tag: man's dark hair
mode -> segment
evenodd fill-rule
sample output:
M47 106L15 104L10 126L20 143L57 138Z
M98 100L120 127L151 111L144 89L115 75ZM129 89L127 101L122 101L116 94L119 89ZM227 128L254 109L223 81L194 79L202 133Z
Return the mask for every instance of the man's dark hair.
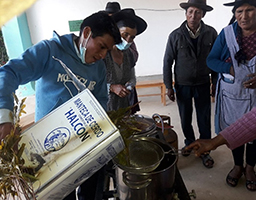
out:
M206 12L207 11L201 8L198 9L201 9L203 12L203 18L205 16ZM187 11L189 7L185 9L186 14L187 12Z
M94 38L98 36L103 36L104 34L108 34L114 38L115 44L121 43L121 39L120 32L113 19L109 16L107 12L103 11L98 11L100 12L95 13L84 19L80 27L80 30L79 37L81 36L83 31L86 26L90 27L92 32L92 38Z

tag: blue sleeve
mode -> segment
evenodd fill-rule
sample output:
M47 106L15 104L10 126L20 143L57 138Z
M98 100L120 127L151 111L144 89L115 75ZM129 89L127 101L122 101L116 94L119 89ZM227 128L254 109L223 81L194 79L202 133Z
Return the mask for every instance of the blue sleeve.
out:
M207 58L207 66L214 71L220 73L230 73L230 68L232 65L232 63L228 63L224 61L230 57L230 54L226 43L224 31L223 29L215 41L212 49Z
M20 85L28 83L28 82L37 80L41 75L45 69L44 68L46 62L47 62L49 55L49 51L47 45L43 42L41 42L36 45L30 48L23 53L19 58L10 60L8 63L0 68L0 80L1 78L0 87L0 109L6 109L13 110L13 97L12 95L18 87Z
M99 78L95 88L93 91L93 93L96 98L104 109L107 110L108 94L107 86L106 75L106 68L104 63L102 60L100 70L101 68L101 75L100 73Z

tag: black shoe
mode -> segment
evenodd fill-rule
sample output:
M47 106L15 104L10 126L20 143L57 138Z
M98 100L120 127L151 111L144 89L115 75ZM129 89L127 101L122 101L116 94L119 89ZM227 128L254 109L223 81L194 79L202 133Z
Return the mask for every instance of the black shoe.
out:
M230 174L233 170L233 168L228 174L226 178L226 182L229 186L234 187L236 187L238 183L239 180L243 174L242 172L239 178L237 178L231 177Z
M199 157L201 157L203 164L206 168L212 168L214 163L214 161L210 155L208 154L203 154Z
M192 150L192 149L185 150L186 146L185 145L182 149L181 154L185 157L189 156L191 154Z

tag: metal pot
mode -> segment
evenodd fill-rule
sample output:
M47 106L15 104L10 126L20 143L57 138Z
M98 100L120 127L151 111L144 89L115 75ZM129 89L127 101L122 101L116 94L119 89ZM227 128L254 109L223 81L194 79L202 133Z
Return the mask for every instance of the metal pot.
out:
M157 128L155 129L159 132L161 130L163 135L162 136L162 140L164 137L164 140L170 144L170 145L176 149L178 149L178 137L176 133L173 129L173 126L171 125L171 121L170 117L165 115L153 114L153 116L152 117L155 122Z
M155 170L160 164L164 157L165 153L162 147L158 144L157 143L147 139L147 140L140 137L136 137L127 142L128 147L126 151L121 152L119 155L113 158L113 162L124 170L130 172L138 174L145 172L151 172Z
M166 154L165 155L159 166L152 172L140 173L136 173L127 171L123 169L121 165L116 165L116 175L117 193L120 200L171 200L173 196L173 186L175 179L177 156L178 155ZM153 141L160 145L164 151L175 150L169 144L160 140L155 138L143 137L144 140L148 140Z
M140 122L140 127L136 127L141 130L141 131L134 134L134 137L150 137L156 135L157 135L156 126L155 121L151 118L147 116L143 115L136 115L134 116L137 121Z

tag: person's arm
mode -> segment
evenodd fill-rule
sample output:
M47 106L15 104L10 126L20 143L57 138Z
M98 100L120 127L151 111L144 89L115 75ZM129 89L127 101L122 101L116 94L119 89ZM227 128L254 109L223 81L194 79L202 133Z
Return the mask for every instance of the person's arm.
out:
M34 81L41 77L43 73L47 70L46 68L48 60L49 56L50 58L49 52L49 48L47 42L42 41L28 49L19 57L11 60L6 64L0 68L0 80L1 78L0 87L0 109L7 109L12 111L14 103L13 94L19 85L25 84L31 81Z
M104 109L107 110L108 92L110 89L110 84L107 84L106 69L105 65L102 61L102 67L99 69L102 69L100 75L99 73L99 78L97 82L93 91L92 92L99 102Z
M256 107L254 107L251 111L245 114L239 119L228 127L219 133L220 134L226 139L228 143L227 144L230 149L234 149L248 142L252 141L256 139Z
M169 88L168 90L167 88L167 95L171 101L175 101L175 97L174 93L175 93L173 88Z
M224 31L223 29L215 41L213 46L207 58L207 66L212 70L218 73L230 73L230 69L232 65L232 63L224 61L230 56L228 48L226 44L226 43Z
M110 92L114 93L120 97L123 98L127 96L130 92L126 87L120 84L111 84L110 87Z
M0 141L5 138L9 133L10 135L11 130L14 128L13 123L13 111L6 109L0 109ZM17 134L19 134L18 129L16 131Z
M12 115L13 117L13 112L7 109L0 109L0 142L1 140L1 139L5 138L5 136L9 134L11 130L11 129L13 126L13 120Z
M131 69L131 76L130 80L125 84L129 84L133 89L135 87L136 83L135 69L134 67L132 68Z
M28 83L28 82L37 80L43 73L47 69L45 67L49 57L49 46L46 41L42 41L31 47L21 54L18 58L12 59L10 61L0 68L0 80L1 78L0 87L0 132L0 139L1 139L11 132L10 131L13 126L13 121L12 117L10 117L13 110L14 103L13 94L18 87L20 85Z
M175 57L175 52L174 41L172 41L173 35L173 33L172 32L169 36L166 46L165 55L164 53L163 68L163 79L167 89L168 89L167 96L168 94L169 99L173 101L175 100L173 86L173 77L172 68L173 62L176 56Z
M11 130L13 127L13 123L9 123L11 122L7 123L0 124L0 141L6 137L6 136L10 134Z
M173 62L176 57L175 45L173 40L174 36L174 32L169 35L168 41L166 47L164 58L163 74L164 82L166 86L167 90L167 95L171 101L175 101L175 98L173 86L173 77L172 68Z
M218 77L218 73L213 71L212 69L211 71L211 96L214 97L215 97L216 90L216 86Z
M199 156L212 150L214 150L218 147L224 144L227 144L227 142L223 136L219 134L219 135L211 139L199 139L189 145L184 149L186 150L193 149L195 151L195 155L199 157Z
M112 65L108 64L109 60L111 59L110 52L109 52L105 58L104 60L106 68L106 78L107 82L108 94L110 93L114 93L118 96L122 98L127 96L130 92L131 91L127 90L125 86L120 84L115 84L113 80L113 79L112 75L113 77L112 70L113 72Z
M188 149L194 149L197 156L199 156L204 153L215 149L219 146L226 144L230 149L234 149L248 142L252 141L256 139L256 107L249 112L225 129L219 133L219 135L211 139L204 139L206 140L201 139L197 140L185 148Z
M117 84L109 84L109 92L115 93L117 95L122 98L123 98L130 94L130 91L135 87L136 83L135 71L134 67L130 69L132 70L130 71L134 72L131 78L125 85ZM130 87L127 86L131 85L130 86Z

